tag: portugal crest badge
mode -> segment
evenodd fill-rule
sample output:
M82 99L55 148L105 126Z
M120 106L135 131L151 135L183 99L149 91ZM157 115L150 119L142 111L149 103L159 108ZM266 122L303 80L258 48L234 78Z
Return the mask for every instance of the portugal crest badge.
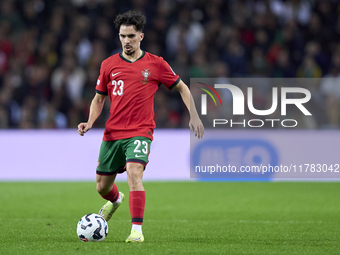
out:
M150 69L144 69L144 71L142 71L143 80L141 81L144 85L145 84L150 81L147 80L149 79L147 78L150 77L151 73L149 70Z

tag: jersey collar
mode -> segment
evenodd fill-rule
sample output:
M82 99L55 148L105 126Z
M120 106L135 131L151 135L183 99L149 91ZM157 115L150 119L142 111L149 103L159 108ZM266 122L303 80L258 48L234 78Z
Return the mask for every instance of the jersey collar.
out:
M135 61L131 61L127 59L123 56L122 52L120 52L120 55L119 53L120 58L129 63L133 63L144 57L145 53L145 51L142 51L142 55L136 60Z

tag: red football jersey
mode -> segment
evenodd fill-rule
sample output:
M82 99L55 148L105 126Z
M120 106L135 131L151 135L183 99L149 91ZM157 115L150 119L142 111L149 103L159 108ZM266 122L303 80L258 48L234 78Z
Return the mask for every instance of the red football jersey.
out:
M161 57L143 51L142 56L134 62L132 62L123 57L122 53L118 53L108 58L102 62L99 76L96 87L96 92L104 95L108 95L111 102L110 112L110 116L106 123L103 140L108 141L129 138L137 136L147 137L153 140L153 130L156 126L154 120L154 112L153 108L155 92L158 90L160 84L164 84L170 91L180 80L179 76L175 74L167 62Z

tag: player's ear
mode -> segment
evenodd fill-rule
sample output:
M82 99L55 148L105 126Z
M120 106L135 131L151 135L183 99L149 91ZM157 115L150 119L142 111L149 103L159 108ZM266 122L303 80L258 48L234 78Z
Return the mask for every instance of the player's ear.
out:
M140 33L140 40L141 42L144 38L144 33Z

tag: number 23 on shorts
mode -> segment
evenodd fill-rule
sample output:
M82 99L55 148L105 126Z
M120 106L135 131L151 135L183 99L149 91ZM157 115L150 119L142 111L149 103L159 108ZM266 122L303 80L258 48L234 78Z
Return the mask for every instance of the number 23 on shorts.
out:
M126 158L131 159L135 159L144 161L146 164L148 161L148 157L150 148L151 140L151 139L144 137L135 137L133 141L133 147L132 145L133 151L129 150L128 157Z

